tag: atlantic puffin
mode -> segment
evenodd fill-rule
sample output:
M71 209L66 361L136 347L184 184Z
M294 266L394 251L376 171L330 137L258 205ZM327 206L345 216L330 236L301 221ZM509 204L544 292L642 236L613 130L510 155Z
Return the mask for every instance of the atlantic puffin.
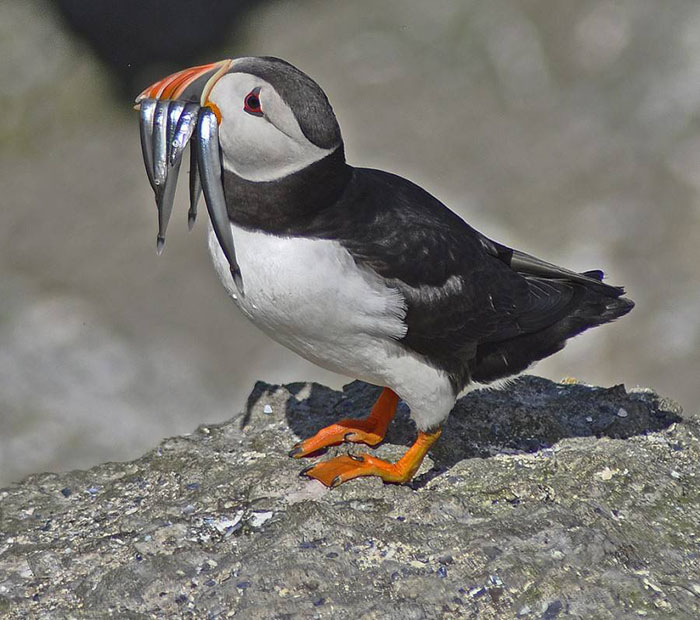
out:
M365 419L343 419L293 446L290 457L301 458L346 441L376 446L383 440L400 398L407 404L418 431L417 440L397 462L391 463L368 454L338 456L309 466L302 473L331 487L360 476L377 476L386 482L405 483L413 477L461 392L512 377L563 348L570 337L623 316L634 307L622 288L604 283L602 271L573 272L492 240L473 228L428 192L407 179L381 170L354 167L346 162L340 128L326 94L314 80L288 62L274 57L246 57L224 60L176 72L144 90L136 100L140 114L141 142L147 174L156 195L159 217L158 249L162 251L183 151L190 143L190 225L194 222L202 189L209 215L209 251L220 280L239 310L270 337L323 368L385 388Z

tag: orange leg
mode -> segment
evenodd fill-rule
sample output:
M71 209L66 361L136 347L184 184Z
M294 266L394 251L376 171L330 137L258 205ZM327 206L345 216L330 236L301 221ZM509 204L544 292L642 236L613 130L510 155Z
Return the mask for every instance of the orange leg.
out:
M302 471L301 474L318 480L328 487L334 487L351 479L362 476L377 476L386 482L401 483L409 481L418 469L429 449L441 434L441 428L431 433L419 432L416 442L412 445L400 460L395 463L391 463L367 454L357 455L343 455L311 466Z
M394 416L399 397L389 388L385 388L374 405L370 414L366 419L343 419L336 423L322 429L312 437L296 444L288 454L293 457L299 458L313 453L324 448L346 442L363 443L370 446L376 445L383 440L390 422Z

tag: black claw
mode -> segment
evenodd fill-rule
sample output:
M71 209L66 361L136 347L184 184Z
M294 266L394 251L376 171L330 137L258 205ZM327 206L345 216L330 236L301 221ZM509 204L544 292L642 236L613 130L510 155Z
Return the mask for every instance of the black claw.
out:
M311 465L306 467L299 472L299 477L303 477L312 478L308 474L309 471L315 467L315 465Z
M365 458L362 455L348 454L349 458L355 461L360 462L364 462Z
M336 487L342 483L342 480L340 475L338 475L331 481L330 486L331 488L335 488Z
M302 452L302 448L301 443L302 442L296 443L288 453L289 458L290 457L294 457L298 454Z
M349 438L354 434L353 432L349 432L344 435L343 440L345 442L349 442L350 440Z

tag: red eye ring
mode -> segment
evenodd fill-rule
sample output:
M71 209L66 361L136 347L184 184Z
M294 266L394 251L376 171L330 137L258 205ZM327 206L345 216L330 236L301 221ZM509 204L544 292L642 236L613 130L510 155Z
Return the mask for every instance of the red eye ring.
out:
M263 116L263 112L261 106L260 97L259 99L260 88L256 87L245 97L244 102L244 111L252 115L257 116Z

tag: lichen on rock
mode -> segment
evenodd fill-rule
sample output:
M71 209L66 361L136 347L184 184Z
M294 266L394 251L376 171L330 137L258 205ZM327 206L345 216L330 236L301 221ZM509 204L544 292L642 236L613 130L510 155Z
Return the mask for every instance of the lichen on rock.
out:
M74 617L311 618L573 618L700 617L700 493L699 489L700 431L697 417L682 417L679 407L646 389L602 388L523 377L506 390L473 392L459 400L440 439L410 486L387 485L376 479L358 479L332 490L296 476L303 463L286 457L290 445L336 419L368 411L379 389L356 381L338 392L317 384L255 385L246 410L226 423L199 427L192 435L170 439L134 462L104 464L86 471L34 475L0 493L0 616L12 618ZM383 444L375 453L394 460L411 444L416 431L402 406ZM358 446L340 446L328 454L366 449Z

